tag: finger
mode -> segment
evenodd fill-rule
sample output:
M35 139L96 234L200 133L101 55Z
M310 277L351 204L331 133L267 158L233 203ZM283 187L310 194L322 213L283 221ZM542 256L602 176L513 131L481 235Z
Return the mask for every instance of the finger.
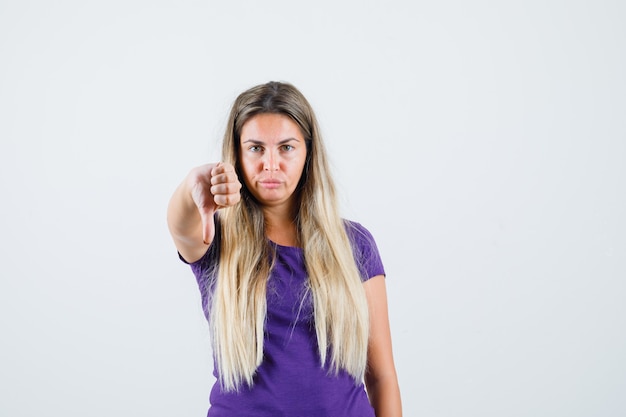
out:
M222 183L233 182L233 175L231 174L225 173L222 173L218 174L213 174L210 181L212 185L214 185Z
M211 171L211 175L213 176L221 174L228 172L233 171L232 165L226 163L220 162L218 162L218 163L214 165Z
M240 201L240 193L233 193L231 194L219 194L214 196L214 201L218 208L229 207L233 206Z
M234 174L235 173L235 169L233 165L229 163L225 162L218 162L218 163L214 165L211 171L211 175L213 176L221 174L233 173Z
M241 184L239 183L227 182L229 183L221 183L211 186L210 191L213 196L231 194L238 194L241 188Z
M222 162L218 162L212 167L211 171L211 175L212 177L221 173L222 171L223 173Z

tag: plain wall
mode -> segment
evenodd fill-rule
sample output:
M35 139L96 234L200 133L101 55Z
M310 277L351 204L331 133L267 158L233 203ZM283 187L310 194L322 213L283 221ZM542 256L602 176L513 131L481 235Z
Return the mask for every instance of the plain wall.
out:
M363 223L376 237L386 268L394 349L406 416L484 417L625 416L626 404L626 4L622 1L318 1L305 3L284 1L0 1L0 414L4 416L205 416L212 379L208 335L193 274L178 259L164 220L168 198L192 166L219 159L219 144L231 102L244 89L269 80L289 81L301 89L317 111L340 190L344 216Z

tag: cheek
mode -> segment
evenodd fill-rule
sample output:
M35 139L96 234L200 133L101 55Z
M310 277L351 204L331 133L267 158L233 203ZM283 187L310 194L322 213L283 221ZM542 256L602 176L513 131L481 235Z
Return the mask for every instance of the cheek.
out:
M299 183L302 179L304 172L305 163L305 159L301 159L303 160L298 160L298 162L290 166L290 174L294 181L294 182Z
M299 170L301 173L303 172L306 165L307 159L307 153L304 153L301 157L299 161Z
M241 154L240 157L240 162L242 169L248 172L251 172L255 170L258 164L258 158L255 158L249 154Z
M253 165L248 164L244 169L244 174L247 179L251 180L257 175L258 171L259 170L255 169L255 166Z

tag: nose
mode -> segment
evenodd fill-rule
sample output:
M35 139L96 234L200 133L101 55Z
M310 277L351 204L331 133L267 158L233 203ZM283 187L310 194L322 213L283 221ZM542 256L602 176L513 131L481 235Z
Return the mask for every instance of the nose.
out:
M279 165L279 163L278 158L273 154L275 153L270 151L265 153L264 158L263 165L263 169L266 171L278 171Z

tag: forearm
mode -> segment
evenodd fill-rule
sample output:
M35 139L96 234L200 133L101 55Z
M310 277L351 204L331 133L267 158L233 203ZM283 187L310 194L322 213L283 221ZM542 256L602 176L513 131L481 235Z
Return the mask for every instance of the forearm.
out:
M191 190L187 178L177 187L170 200L167 212L167 221L170 232L175 239L180 239L184 240L192 237L197 237L198 232L201 232L201 217L195 204L191 196Z
M170 200L167 216L168 226L176 247L178 251L186 261L193 262L201 258L206 251L207 245L211 243L214 237L215 229L213 219L214 209L210 208L205 208L203 213L207 217L203 218L191 193L199 191L193 187L198 187L198 182L192 177L188 176L176 190Z
M367 389L370 402L375 411L376 417L401 417L402 415L401 397L398 383L396 375L391 375L375 380L372 378L368 378L367 383Z

